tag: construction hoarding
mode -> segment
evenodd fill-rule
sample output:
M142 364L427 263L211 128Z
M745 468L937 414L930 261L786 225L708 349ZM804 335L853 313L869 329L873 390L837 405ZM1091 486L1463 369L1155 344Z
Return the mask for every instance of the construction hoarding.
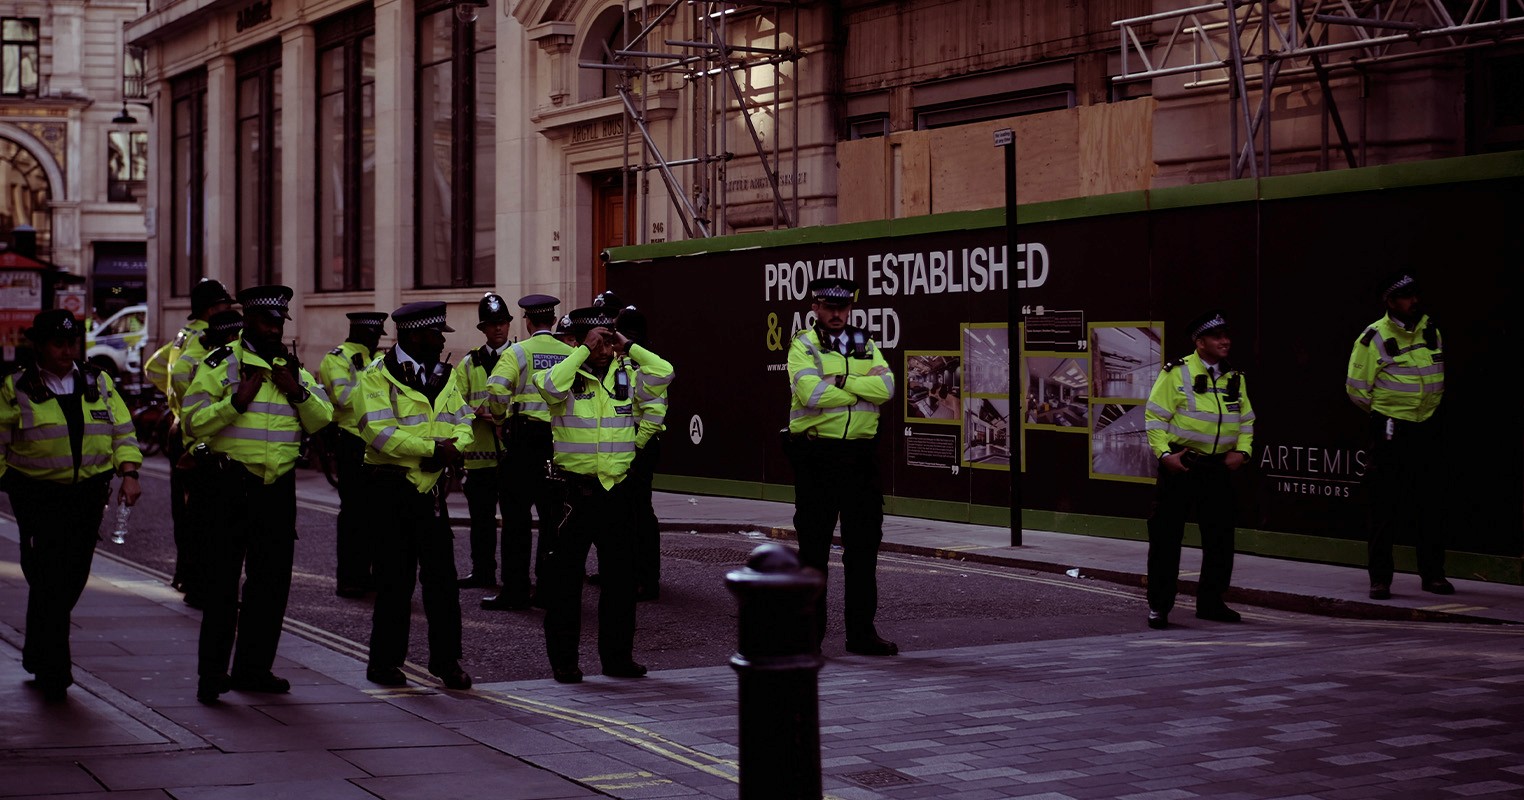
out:
M1143 428L1143 404L1162 363L1190 352L1185 323L1207 309L1220 308L1231 323L1234 363L1244 371L1257 417L1252 467L1239 483L1240 550L1363 564L1367 446L1361 414L1345 397L1344 378L1352 343L1384 311L1376 285L1391 270L1412 269L1424 280L1423 300L1445 333L1447 476L1432 492L1447 503L1453 574L1517 581L1524 543L1519 488L1524 480L1524 438L1499 394L1517 335L1518 270L1524 262L1524 238L1511 218L1524 196L1520 157L1458 159L1477 180L1435 180L1432 170L1390 168L1220 184L1022 208L1017 253L1007 254L1002 212L972 213L611 250L608 285L652 318L653 346L677 368L660 468L666 488L786 499L794 477L778 441L789 412L787 350L791 335L811 323L806 285L815 276L848 275L861 286L855 321L881 344L898 378L896 398L883 408L880 451L890 512L997 524L1007 519L1015 469L1026 527L1141 538L1153 491L1153 465Z

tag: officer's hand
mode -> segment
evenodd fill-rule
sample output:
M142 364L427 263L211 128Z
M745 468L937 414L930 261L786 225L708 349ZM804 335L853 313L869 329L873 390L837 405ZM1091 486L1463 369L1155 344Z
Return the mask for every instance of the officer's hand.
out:
M1184 450L1167 455L1160 459L1165 468L1172 472L1189 472L1189 467L1185 465L1183 458Z
M1236 471L1245 464L1247 459L1243 453L1238 451L1233 451L1225 455L1224 464L1229 471Z
M269 370L255 369L249 371L242 379L233 397L232 404L240 413L244 413L252 402L269 374Z
M628 350L631 340L623 334L617 331L606 332L606 339L617 354L624 355Z
M140 480L136 477L126 477L120 480L120 487L118 497L118 503L124 503L129 507L136 504L141 495L141 491Z
M485 404L477 407L474 412L476 419L490 421L494 418L487 405Z
M298 394L302 388L300 383L290 370L286 369L276 369L269 373L270 377L276 388L286 395Z
M889 367L882 365L872 367L868 372L867 375L872 376L880 376L889 373Z
M460 457L460 452L456 444L454 439L436 442L434 456L442 460L446 463L452 462Z

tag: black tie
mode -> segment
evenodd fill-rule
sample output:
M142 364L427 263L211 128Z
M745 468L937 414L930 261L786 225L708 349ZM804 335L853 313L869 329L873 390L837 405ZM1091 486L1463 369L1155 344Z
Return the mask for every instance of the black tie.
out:
M839 336L833 337L833 348L840 354L844 356L847 354L847 348L846 337L844 336Z

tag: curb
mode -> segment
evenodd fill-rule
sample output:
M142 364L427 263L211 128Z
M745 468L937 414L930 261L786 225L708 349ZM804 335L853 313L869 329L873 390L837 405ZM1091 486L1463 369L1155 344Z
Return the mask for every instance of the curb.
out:
M1386 621L1441 622L1501 625L1518 624L1513 621L1474 615L1391 606L1337 598L1310 596L1272 590L1233 587L1228 594L1228 600L1257 607L1337 618ZM1061 565L1056 563L887 542L880 544L880 552L886 552L1023 569L1066 576L1071 569L1078 569L1082 577L1139 589L1147 588L1146 576L1142 573ZM756 530L775 540L794 541L797 537L793 527L720 523L696 523L662 522L661 531L712 533L731 533L746 530ZM1180 580L1179 585L1181 595L1195 596L1196 581ZM834 535L833 544L840 546L840 535Z

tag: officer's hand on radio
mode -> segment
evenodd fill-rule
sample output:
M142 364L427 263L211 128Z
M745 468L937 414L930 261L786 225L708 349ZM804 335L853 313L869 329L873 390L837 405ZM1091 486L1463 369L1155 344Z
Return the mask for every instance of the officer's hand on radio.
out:
M1224 459L1224 464L1229 471L1236 471L1245 464L1247 459L1244 453L1238 451L1234 451L1227 454Z
M269 375L269 371L262 369L251 369L243 376L238 388L235 392L232 401L233 407L241 413L246 412L249 406Z
M1188 472L1189 468L1184 461L1184 450L1171 453L1159 459L1167 470L1174 472Z
M288 396L299 393L302 388L300 383L290 370L284 369L275 369L268 373L271 380L279 391Z

